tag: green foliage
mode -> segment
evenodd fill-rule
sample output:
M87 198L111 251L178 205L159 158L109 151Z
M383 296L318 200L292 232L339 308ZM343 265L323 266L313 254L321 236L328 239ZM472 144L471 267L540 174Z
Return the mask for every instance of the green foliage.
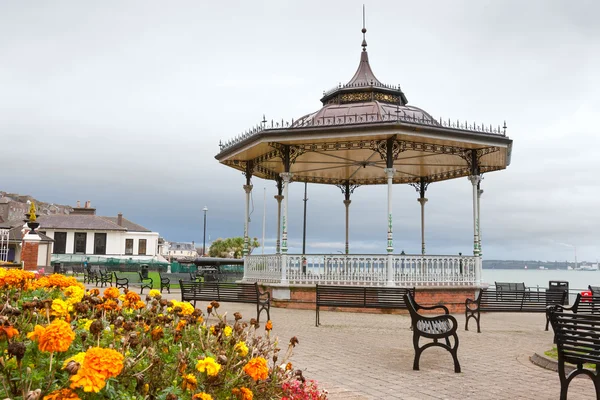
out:
M233 238L222 239L220 238L214 241L209 249L209 256L213 257L228 258L234 256L231 258L241 258L243 254L244 241L244 237L231 237ZM249 253L250 255L253 249L260 246L258 238L249 238Z

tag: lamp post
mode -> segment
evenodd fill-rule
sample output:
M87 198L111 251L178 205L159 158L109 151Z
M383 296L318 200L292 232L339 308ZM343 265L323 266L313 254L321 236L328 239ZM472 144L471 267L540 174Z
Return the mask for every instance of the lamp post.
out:
M204 224L203 241L203 245L202 250L203 248L203 252L202 256L204 256L206 253L205 245L206 233L206 217L208 209L206 206L203 208L204 214Z

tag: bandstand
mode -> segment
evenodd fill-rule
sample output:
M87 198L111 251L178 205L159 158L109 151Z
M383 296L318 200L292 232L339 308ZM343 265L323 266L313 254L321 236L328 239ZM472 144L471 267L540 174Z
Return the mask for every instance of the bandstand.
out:
M220 151L216 158L220 163L242 171L246 179L244 186L246 197L244 235L244 280L272 285L282 300L293 300L294 287L308 287L316 283L350 285L415 286L440 292L462 289L461 293L473 294L471 290L481 285L482 252L479 222L480 185L482 174L504 169L510 164L512 141L506 135L506 125L494 127L454 120L436 119L422 109L410 105L400 87L383 84L375 76L369 64L364 27L362 49L358 70L349 82L324 93L321 109L290 122L264 120L255 127L220 146ZM346 213L345 254L288 254L288 187L294 181L338 186L341 190ZM472 186L473 220L473 255L426 255L425 236L425 196L428 185L441 181L466 177ZM382 220L382 254L350 254L348 229L351 195L358 186L387 185L387 220ZM252 176L275 181L277 186L278 226L276 254L268 255L248 255L249 206ZM394 249L392 204L394 184L410 184L418 191L421 210L421 255L397 254Z

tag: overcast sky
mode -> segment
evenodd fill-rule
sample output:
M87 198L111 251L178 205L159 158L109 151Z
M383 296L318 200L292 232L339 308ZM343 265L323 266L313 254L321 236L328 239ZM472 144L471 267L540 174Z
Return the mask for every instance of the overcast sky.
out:
M168 240L203 242L203 206L208 206L206 240L243 234L244 175L215 161L220 143L257 124L262 118L291 119L319 109L322 92L353 77L361 52L362 1L232 1L226 2L186 1L0 1L0 131L2 154L0 190L28 194L47 202L75 205L76 200L90 200L100 216L123 213L125 217L158 232ZM575 248L579 261L600 259L599 165L600 77L600 4L596 1L487 1L367 1L367 42L372 69L380 81L401 86L411 105L423 108L434 116L500 125L507 120L509 138L514 140L511 165L505 170L484 175L481 219L484 259L574 260ZM429 185L426 209L427 252L431 254L472 253L471 183L464 178ZM309 184L307 247L310 253L335 253L344 249L344 197L338 188ZM386 187L358 187L351 204L351 253L382 253L386 246ZM416 191L410 186L394 186L394 244L397 252L420 253L420 214ZM254 178L251 235L261 237L264 188L267 196L266 252L273 252L276 233L275 183ZM303 183L290 185L290 253L301 250Z

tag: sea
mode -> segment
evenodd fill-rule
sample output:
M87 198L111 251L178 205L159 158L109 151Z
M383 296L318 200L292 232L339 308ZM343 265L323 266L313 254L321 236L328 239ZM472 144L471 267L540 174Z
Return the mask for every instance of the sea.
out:
M543 270L537 269L482 269L482 281L493 286L495 281L510 282L524 282L526 287L535 288L535 287L544 288L549 288L549 281L565 281L569 282L569 290L572 292L576 291L587 290L588 285L596 286L600 286L600 271L590 271L555 269L547 269Z

